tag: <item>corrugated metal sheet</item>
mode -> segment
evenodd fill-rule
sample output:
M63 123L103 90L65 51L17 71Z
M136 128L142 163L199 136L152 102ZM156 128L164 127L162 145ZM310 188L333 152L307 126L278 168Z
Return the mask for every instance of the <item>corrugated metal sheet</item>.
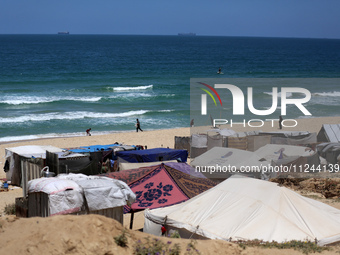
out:
M97 214L105 216L109 218L110 218L114 219L118 221L122 224L123 224L123 206L119 206L121 207L110 208L99 210L94 211L90 211L90 214Z
M50 216L49 202L49 198L47 193L42 192L34 192L28 194L28 217L46 217ZM99 210L94 211L90 211L89 214L95 214L102 215L116 220L123 224L123 206L119 206L119 207L110 208ZM76 213L72 213L70 214L81 215L88 214L85 210Z
M325 133L330 143L331 142L340 142L340 124L324 124L323 127Z
M49 201L48 194L41 192L37 192L33 193L29 193L28 196L28 217L48 217L50 214L49 205Z
M27 161L22 160L21 163L21 176L22 174L21 181L21 186L23 189L23 197L26 197L27 195L27 187L28 181L35 179L40 178L40 174L42 167L41 165L32 163Z

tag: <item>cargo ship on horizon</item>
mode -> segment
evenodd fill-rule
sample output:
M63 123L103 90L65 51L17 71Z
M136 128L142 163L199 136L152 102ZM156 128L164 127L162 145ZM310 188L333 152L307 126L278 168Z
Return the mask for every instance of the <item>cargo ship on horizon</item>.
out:
M61 31L59 32L57 33L59 34L69 34L69 31Z
M189 33L178 33L178 36L196 36L196 33L191 33L193 32Z

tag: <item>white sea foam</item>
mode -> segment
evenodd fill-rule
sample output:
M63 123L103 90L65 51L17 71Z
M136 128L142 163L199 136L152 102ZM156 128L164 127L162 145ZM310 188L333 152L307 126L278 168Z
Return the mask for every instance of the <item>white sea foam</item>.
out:
M146 99L153 98L158 98L163 97L168 98L177 96L174 94L158 94L158 95L151 93L137 93L129 92L127 93L119 93L112 95L111 95L107 98L112 99L120 99L129 101L130 100L134 100L137 98L148 98Z
M159 110L156 112L173 112L173 110Z
M0 138L0 142L11 142L16 141L31 140L40 139L51 138L64 137L83 136L84 134L84 132L80 133L79 132L77 133L71 133L59 134L53 133L49 134L33 135L15 136L11 136L5 137Z
M142 115L150 111L146 110L140 110L136 111L131 111L120 113L108 113L88 112L82 111L68 112L62 113L64 112L57 112L41 114L32 114L15 117L0 118L0 123L20 123L30 121L39 121L62 120L71 120L89 118L119 118L132 116L137 115Z
M0 103L14 105L29 104L33 104L48 103L60 101L75 101L92 102L96 102L102 99L100 98L102 97L22 97L18 96L20 97L11 97L0 100Z
M263 92L263 93L268 95L273 96L273 92ZM287 94L287 97L291 97L293 95L291 94L293 93L289 92L285 94ZM278 92L278 97L281 97L281 92Z
M152 89L153 87L153 85L146 85L148 86L144 86L130 87L114 87L112 88L114 92L115 91L128 91L139 90L143 90Z
M317 96L332 97L340 97L340 92L338 91L334 91L332 92L320 92L314 93L311 95Z

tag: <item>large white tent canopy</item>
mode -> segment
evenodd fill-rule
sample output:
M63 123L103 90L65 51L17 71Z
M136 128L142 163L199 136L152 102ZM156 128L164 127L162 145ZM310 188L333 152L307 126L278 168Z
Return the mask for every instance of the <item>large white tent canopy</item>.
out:
M145 211L145 222L144 231L152 234L152 224L163 224L169 229L177 229L180 233L184 231L206 238L229 240L250 240L257 239L265 241L272 241L283 242L291 240L303 240L317 241L319 246L340 242L340 210L315 200L304 197L291 190L279 186L275 183L235 175L207 191L183 203L169 207Z

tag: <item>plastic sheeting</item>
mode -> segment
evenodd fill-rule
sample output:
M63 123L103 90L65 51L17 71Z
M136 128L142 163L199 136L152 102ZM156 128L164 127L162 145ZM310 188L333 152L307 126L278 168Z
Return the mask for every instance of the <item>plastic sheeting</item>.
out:
M84 203L83 196L83 191L81 187L76 183L70 180L64 180L56 178L38 178L40 179L35 179L28 182L28 192L31 193L42 192L48 194L49 200L49 205L50 215L67 214L80 211Z
M149 232L149 221L158 224L164 224L167 229L176 228L181 235L182 230L189 231L197 235L211 239L236 240L255 240L284 242L290 240L313 241L317 240L319 246L340 242L340 210L315 200L301 196L295 192L284 187L280 187L275 183L238 176L234 176L211 189L183 203L169 207L152 210L145 210L145 219L144 232Z
M136 197L127 184L121 181L105 177L99 176L88 176L81 174L70 174L66 175L60 175L56 178L68 180L71 180L77 183L83 190L89 210L91 211L123 206L127 204L132 204L136 199Z
M48 194L49 197L50 215L61 214L66 214L81 211L82 206L88 205L88 211L94 211L111 208L123 206L131 204L135 201L136 197L127 184L121 181L112 179L106 177L92 176L88 176L81 174L62 174L52 178L40 178L29 181L28 188L29 193L42 192ZM86 200L86 204L84 201L84 196Z
M338 162L338 157L340 154L340 143L322 143L318 145L317 146L317 150L320 156L326 159L327 162L331 164L337 164Z

